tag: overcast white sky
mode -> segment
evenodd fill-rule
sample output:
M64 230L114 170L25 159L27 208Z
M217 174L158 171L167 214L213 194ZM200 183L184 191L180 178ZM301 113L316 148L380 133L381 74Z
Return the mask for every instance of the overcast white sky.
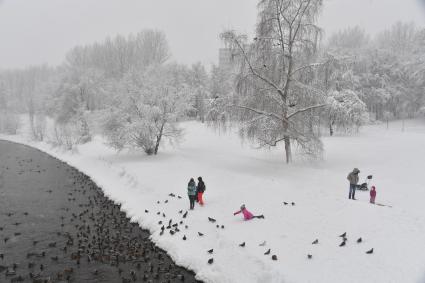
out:
M254 29L256 18L256 4L259 0L0 0L0 69L21 67L45 63L55 65L61 63L67 51L76 45L91 43L119 33L125 35L147 28L161 29L166 33L173 56L173 60L189 64L200 61L208 65L217 62L218 49L221 45L218 35L223 29L230 28L250 34ZM328 34L348 26L360 25L373 34L388 27L398 20L415 22L419 26L425 26L425 0L326 0L320 23Z

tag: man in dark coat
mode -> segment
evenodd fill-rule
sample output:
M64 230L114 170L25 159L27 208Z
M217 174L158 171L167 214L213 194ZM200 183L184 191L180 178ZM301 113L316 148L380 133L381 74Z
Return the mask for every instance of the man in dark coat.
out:
M355 200L355 191L359 180L359 176L357 175L361 172L360 171L358 168L354 168L352 172L351 171L347 177L347 180L348 178L350 184L349 191L349 199L351 199Z

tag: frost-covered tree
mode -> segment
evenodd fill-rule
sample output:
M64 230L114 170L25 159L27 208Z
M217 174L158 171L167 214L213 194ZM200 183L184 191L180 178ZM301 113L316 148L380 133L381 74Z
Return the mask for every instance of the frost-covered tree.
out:
M368 35L364 29L362 29L358 26L352 28L350 27L338 32L334 33L330 38L328 42L329 47L333 49L350 49L348 50L362 49L367 46L370 40Z
M328 114L328 123L330 135L332 136L335 130L341 130L345 132L350 132L351 129L357 129L366 122L368 121L368 115L367 108L364 102L360 99L356 93L351 90L347 90L337 91L336 90L331 92L328 98L327 112Z
M206 100L210 96L208 86L209 77L205 69L201 63L197 63L192 65L188 73L189 77L188 78L188 84L190 88L191 96L191 103L195 112L194 114L197 119L204 123L207 110Z
M176 84L176 79L175 74L169 66L157 66L151 68L142 74L134 73L129 73L121 82L121 92L116 102L117 106L111 106L111 109L107 113L105 122L103 126L103 132L109 144L119 150L127 147L136 148L142 148L148 155L157 154L162 140L165 138L172 142L178 140L182 135L182 131L177 124L180 118L184 116L189 108L189 100L188 89L185 84Z
M376 39L378 47L382 49L388 49L392 52L398 54L405 54L409 52L413 47L417 31L414 23L410 23L396 22L391 28L381 32Z
M16 134L20 124L16 109L13 108L13 98L10 94L11 91L8 86L7 82L4 77L0 74L0 133L12 134Z
M326 52L332 54L340 64L336 64L328 71L332 89L338 90L349 89L355 92L366 105L372 119L382 120L397 119L404 117L415 117L423 104L424 68L424 43L421 39L421 32L416 29L413 24L397 23L389 29L381 33L373 40L362 40L368 38L364 31L357 28L347 29L332 36L326 48ZM353 41L353 37L358 39Z
M257 141L262 146L275 146L283 141L285 148L285 158L288 163L293 159L291 145L293 141L307 153L314 155L321 151L321 143L317 135L309 125L308 116L313 110L324 106L324 94L316 84L314 68L321 64L316 61L317 50L320 33L319 27L315 24L322 4L321 0L262 0L259 4L259 20L257 24L256 35L252 43L248 41L246 36L239 35L232 31L224 32L222 37L235 54L240 64L240 68L236 79L236 90L235 95L228 97L224 105L228 105L228 114L231 121L237 122L242 136Z

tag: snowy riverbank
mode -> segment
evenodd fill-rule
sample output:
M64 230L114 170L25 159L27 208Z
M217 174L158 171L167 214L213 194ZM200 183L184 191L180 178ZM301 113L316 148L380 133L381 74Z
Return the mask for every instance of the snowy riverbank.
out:
M210 282L425 282L425 215L423 205L425 190L423 174L425 155L425 122L409 121L403 133L398 123L391 124L388 131L385 125L368 126L358 136L325 138L325 160L312 163L299 161L289 166L283 163L283 150L266 152L252 149L247 145L242 146L236 135L220 135L196 122L185 123L185 140L177 148L167 147L154 157L139 153L117 153L104 145L99 137L78 148L78 153L62 152L44 143L32 143L24 136L0 136L0 138L26 144L42 150L70 164L91 177L109 197L122 204L122 208L136 221L152 231L152 240L167 251L176 262L195 271L198 279ZM160 220L180 220L179 210L187 209L186 185L190 177L202 176L206 182L205 207L197 207L190 212L185 222L190 227L174 235L167 233L160 237ZM377 188L377 202L387 204L393 208L368 204L368 192L356 192L357 201L348 200L348 187L346 176L353 167L361 168L360 179L371 173L374 177L372 182ZM246 222L233 214L243 202L255 214L265 214L265 220L256 219ZM339 233L347 232L348 239L346 247L340 247ZM182 199L168 197L170 193L182 195ZM295 202L295 206L284 206L283 201ZM216 224L209 223L207 217L218 219ZM271 261L271 255L278 255L278 261ZM212 257L215 262L210 266L206 261ZM355 242L360 236L364 240L360 245ZM217 223L224 225L225 229L216 229ZM374 255L364 253L374 247ZM212 256L206 252L211 248L215 249ZM319 238L318 246L310 243ZM264 241L268 242L263 248L258 245ZM246 242L245 248L239 247L241 242ZM270 256L263 254L271 248ZM309 260L306 254L312 254L313 258ZM204 233L203 237L198 236L198 232ZM185 234L187 241L181 240Z

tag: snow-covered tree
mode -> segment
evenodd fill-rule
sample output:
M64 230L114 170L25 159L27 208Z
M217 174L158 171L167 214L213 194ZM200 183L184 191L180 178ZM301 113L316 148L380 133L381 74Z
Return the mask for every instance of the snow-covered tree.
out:
M119 150L128 147L137 148L141 148L149 155L158 153L159 148L161 141L165 138L172 142L178 140L182 135L182 131L177 124L180 118L184 116L189 108L189 97L187 85L181 84L176 85L173 73L168 66L156 66L148 70L142 74L129 73L122 81L122 92L120 95L121 102L116 107L112 106L110 111L108 111L105 122L103 126L103 132L109 144Z
M353 50L358 49L362 49L367 46L370 40L368 35L364 29L362 29L358 26L354 27L350 27L338 32L334 33L328 41L329 48L336 49L342 50L345 49Z
M194 116L202 122L204 122L207 110L206 101L210 95L209 93L208 84L209 78L207 73L204 67L201 63L197 63L192 65L188 73L189 74L188 83L191 90L189 91L192 93L191 98L191 103L195 111Z
M237 55L240 65L240 69L236 79L236 95L230 96L224 104L228 106L228 113L231 121L237 122L242 136L257 141L262 146L275 146L281 142L285 144L285 158L288 163L292 160L291 143L295 142L306 152L313 155L321 151L321 144L319 138L310 126L306 118L313 110L324 106L324 94L316 84L314 70L320 64L315 61L320 34L320 30L315 24L322 4L321 0L262 0L259 4L259 20L257 24L256 35L252 43L248 41L246 36L239 35L232 31L224 32L221 36Z
M336 91L332 91L328 97L328 104L327 108L328 118L328 123L330 135L332 136L335 130L340 130L346 132L350 132L352 128L358 130L359 127L368 121L368 114L366 105L361 100L356 93L351 90L346 90L338 91L334 90Z

